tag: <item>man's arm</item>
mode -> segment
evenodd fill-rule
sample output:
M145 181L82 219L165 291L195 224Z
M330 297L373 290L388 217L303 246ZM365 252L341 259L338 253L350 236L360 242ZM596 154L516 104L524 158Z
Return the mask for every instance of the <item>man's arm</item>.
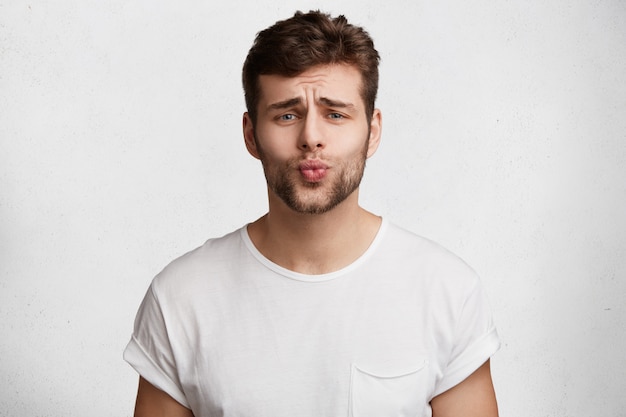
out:
M431 401L432 413L432 417L498 417L498 412L496 399L491 376L489 359L483 365L467 378L459 384L445 392L437 396Z
M191 411L179 403L166 393L158 389L140 376L137 398L134 415L136 417L194 417Z

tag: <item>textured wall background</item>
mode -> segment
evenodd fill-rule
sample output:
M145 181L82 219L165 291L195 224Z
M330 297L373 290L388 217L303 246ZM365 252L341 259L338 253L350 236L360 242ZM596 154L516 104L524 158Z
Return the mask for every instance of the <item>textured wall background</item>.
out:
M383 145L369 164L362 190L363 205L443 244L466 259L481 274L489 295L504 345L492 362L502 416L626 416L626 33L626 4L619 0L591 1L463 2L281 1L177 2L73 0L61 3L0 1L0 374L0 416L131 416L138 376L121 359L136 310L152 277L173 258L264 213L266 196L260 166L245 153L240 126L244 108L239 79L241 64L256 32L297 9L319 8L346 16L369 29L382 56L379 105L384 115Z

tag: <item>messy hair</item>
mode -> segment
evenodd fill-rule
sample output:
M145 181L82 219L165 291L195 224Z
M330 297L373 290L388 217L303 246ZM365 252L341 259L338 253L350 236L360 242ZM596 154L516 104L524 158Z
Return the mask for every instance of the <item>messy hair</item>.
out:
M362 80L360 93L365 104L366 115L369 122L373 114L378 86L378 65L380 57L369 34L361 27L350 24L343 15L334 17L316 10L305 13L298 11L291 18L277 22L270 27L258 33L244 63L242 77L246 106L252 122L256 123L257 109L260 94L259 75L275 75L294 77L317 65L340 64L353 65L359 70Z

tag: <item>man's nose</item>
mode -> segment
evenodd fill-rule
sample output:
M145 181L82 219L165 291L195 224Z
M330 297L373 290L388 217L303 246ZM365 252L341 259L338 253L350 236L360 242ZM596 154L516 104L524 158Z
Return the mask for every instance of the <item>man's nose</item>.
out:
M316 114L307 114L304 120L303 127L300 135L299 148L308 151L313 151L322 149L325 145L325 140L323 135L321 122Z

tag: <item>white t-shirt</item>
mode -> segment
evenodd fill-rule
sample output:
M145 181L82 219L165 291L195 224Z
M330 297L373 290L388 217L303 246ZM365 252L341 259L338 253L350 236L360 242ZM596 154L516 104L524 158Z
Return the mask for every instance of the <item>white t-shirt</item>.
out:
M369 249L355 262L338 271L321 275L305 275L288 270L266 259L253 245L245 227L220 238L208 240L204 245L172 262L153 281L138 312L133 335L123 357L147 380L193 411L196 417L238 416L273 417L336 417L431 416L430 400L465 379L499 349L499 342L486 299L477 276L464 262L436 244L384 221Z

